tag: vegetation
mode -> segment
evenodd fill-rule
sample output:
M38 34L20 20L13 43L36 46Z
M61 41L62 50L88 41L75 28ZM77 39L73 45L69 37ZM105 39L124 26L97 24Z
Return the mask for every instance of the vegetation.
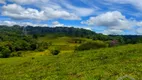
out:
M55 49L56 50L51 50L51 52L53 55L57 55L61 52L59 50Z
M74 52L74 50L79 51L92 49L96 49L101 48L119 46L117 45L132 44L141 43L142 41L142 37L140 36L133 36L109 35L109 36L101 34L98 34L92 31L79 28L67 27L37 27L27 26L26 28L21 26L15 25L15 26L8 27L10 26L0 26L0 57L5 58L17 56L21 56L23 55L21 51L37 51L42 52L46 50L48 50L49 52L54 53L54 49L53 51L50 51L52 48L56 48L60 49L60 52L69 51ZM18 53L21 52L21 54ZM55 51L56 53L56 50Z
M86 50L95 49L104 48L108 47L108 44L102 41L93 41L91 42L87 42L80 45L75 49L78 51Z
M141 80L142 78L141 76L142 72L141 64L142 58L142 48L141 50L142 44L142 36L133 35L108 35L98 34L92 31L83 29L70 27L71 28L65 27L37 27L27 26L26 28L21 26L16 25L11 27L7 26L0 26L0 80L115 80L127 77L132 79Z
M141 80L142 78L141 73L142 75L142 62L141 64L142 58L142 53L141 55L142 49L141 50L142 44L136 44L134 45L129 45L116 47L106 48L95 50L91 50L73 53L65 54L60 54L56 56L42 56L30 57L18 58L18 57L6 59L0 59L0 79L3 80L81 80L116 80L123 77L124 76L128 76L129 78L133 78L136 80Z

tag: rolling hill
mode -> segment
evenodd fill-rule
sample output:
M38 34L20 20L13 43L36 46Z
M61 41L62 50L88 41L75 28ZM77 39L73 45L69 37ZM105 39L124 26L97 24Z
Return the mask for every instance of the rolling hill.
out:
M44 55L40 56L26 57L16 57L12 58L0 59L0 79L3 80L116 80L120 78L127 77L131 79L132 78L136 79L137 80L141 80L142 78L141 76L142 72L142 62L141 64L142 58L142 53L141 55L142 49L141 50L142 44L136 44L134 45L128 45L116 47L99 49L97 50L91 50L78 52L67 54L61 54L53 56L52 55L48 56ZM128 80L130 79L125 79Z
M16 25L11 27L7 26L1 26L0 29L0 80L118 80L123 80L124 77L127 80L141 80L142 68L142 51L141 47L142 37L136 35L130 36L132 35L105 35L96 33L88 30L76 28L59 27L55 28L49 27L33 27L29 26L26 28ZM52 54L53 50L61 52L57 55ZM76 50L80 46L84 48L80 50ZM108 46L101 47L105 45ZM83 49L87 48L87 50Z

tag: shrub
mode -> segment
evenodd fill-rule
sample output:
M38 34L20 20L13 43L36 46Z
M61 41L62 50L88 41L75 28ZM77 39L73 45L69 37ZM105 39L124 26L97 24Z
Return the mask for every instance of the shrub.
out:
M12 54L9 56L13 57L15 56L16 57L22 57L22 52L19 51L17 52L10 53Z
M67 42L72 43L79 43L79 44L84 42L86 40L83 40L79 38L74 38L70 40Z
M79 51L85 50L96 49L108 47L108 44L102 41L94 41L92 42L87 42L82 44L75 49Z
M9 48L5 47L4 46L0 53L2 55L0 55L2 58L6 58L10 57L11 50L10 52Z
M3 54L0 53L0 58L3 58Z
M51 50L51 52L53 55L57 55L61 52L59 50L55 49L56 50Z
M47 48L53 44L50 42L40 42L42 43L38 43L37 50L40 51L44 51L45 49L49 49Z
M117 46L119 44L117 40L113 40L109 42L109 47Z
M40 47L36 50L40 52L41 52L45 50L43 47Z

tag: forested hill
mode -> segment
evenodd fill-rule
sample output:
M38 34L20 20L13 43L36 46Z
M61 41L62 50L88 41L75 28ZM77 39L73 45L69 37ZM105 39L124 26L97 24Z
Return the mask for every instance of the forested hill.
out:
M26 26L26 27L15 25L13 26L0 26L0 35L1 33L0 38L2 40L11 40L11 38L15 41L14 37L15 39L15 37L19 37L23 36L22 37L26 35L27 36L33 36L33 38L41 37L42 35L42 37L48 34L53 34L57 36L65 36L74 37L78 37L87 38L95 40L103 40L101 41L113 40L114 35L113 37L106 35L102 35L104 34L97 33L93 31L84 29L82 28L66 27L42 27L36 26L38 27ZM119 39L118 36L117 39Z
M23 27L17 25L13 26L0 26L0 58L6 58L11 56L15 56L14 52L25 51L33 51L37 50L38 51L42 51L48 49L48 47L52 45L53 37L55 39L58 41L58 37L59 38L63 41L60 42L64 41L64 43L72 42L79 43L80 46L82 44L83 46L76 48L78 50L84 49L84 45L82 38L83 38L86 40L88 39L92 41L85 44L85 48L87 44L87 50L89 46L89 49L93 47L95 45L96 47L96 43L94 43L94 41L98 41L96 42L100 45L98 46L101 47L107 44L107 45L114 46L120 45L131 44L142 43L142 36L132 36L112 35L114 36L99 34L89 30L79 28L67 27L33 27L31 26ZM62 38L64 37L67 37L71 40L66 40L65 42ZM20 54L22 53L16 53L16 56ZM51 41L49 41L47 40L51 38ZM74 50L75 47L74 46L72 50ZM47 39L43 40L45 39L43 38L49 38ZM57 42L55 40L53 41ZM59 41L58 43L60 43ZM52 37L49 37L50 36ZM40 40L42 41L39 41ZM90 45L91 44L93 45Z
M48 33L50 33L48 34L53 33L62 35L71 36L82 37L86 37L90 35L90 36L95 35L96 35L96 33L90 30L88 30L81 28L67 27L37 27L27 26L26 29L29 34L40 34L44 35Z
M8 27L10 26L0 26L0 35L1 33L0 37L3 38L5 38L7 36L15 36L13 37L17 36L15 37L26 35L30 35L35 37L35 36L39 37L40 36L44 36L48 34L56 34L58 36L64 36L77 37L81 37L95 39L104 39L104 40L108 39L108 36L102 34L98 34L93 31L84 29L82 28L66 27L34 27L30 26L24 27L16 25L12 26Z
M16 25L12 26L7 26L1 25L0 28L0 41L7 40L12 40L16 41L14 40L22 37L20 36L24 36L26 35L31 36L35 38L40 36L44 36L48 34L55 34L57 36L63 36L78 37L89 38L95 40L100 40L104 41L113 40L118 40L120 43L125 44L133 43L131 44L140 43L142 42L142 36L138 35L104 35L99 33L93 32L95 31L87 30L82 28L66 27L34 27L30 26L24 27Z
M17 33L21 33L22 35L23 32L27 32L25 33L30 35L31 34L37 34L44 35L48 33L58 33L71 36L79 36L92 35L96 35L96 33L94 31L88 30L81 28L67 27L35 27L29 26L25 27L16 25L14 26L3 26L5 25L2 26L1 24L0 29L0 33L5 33L3 34L8 33L14 33L12 32Z

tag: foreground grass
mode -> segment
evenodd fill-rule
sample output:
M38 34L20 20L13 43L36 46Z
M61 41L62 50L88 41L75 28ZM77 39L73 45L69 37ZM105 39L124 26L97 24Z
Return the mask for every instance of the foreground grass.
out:
M137 44L135 45L130 45L117 47L111 48L107 48L96 50L92 50L88 51L78 52L67 54L62 54L55 56L44 56L28 57L14 58L0 59L0 80L116 80L120 78L126 77L133 78L136 80L141 80L142 78L141 73L142 75L142 44ZM131 79L127 79L125 80L129 80Z

